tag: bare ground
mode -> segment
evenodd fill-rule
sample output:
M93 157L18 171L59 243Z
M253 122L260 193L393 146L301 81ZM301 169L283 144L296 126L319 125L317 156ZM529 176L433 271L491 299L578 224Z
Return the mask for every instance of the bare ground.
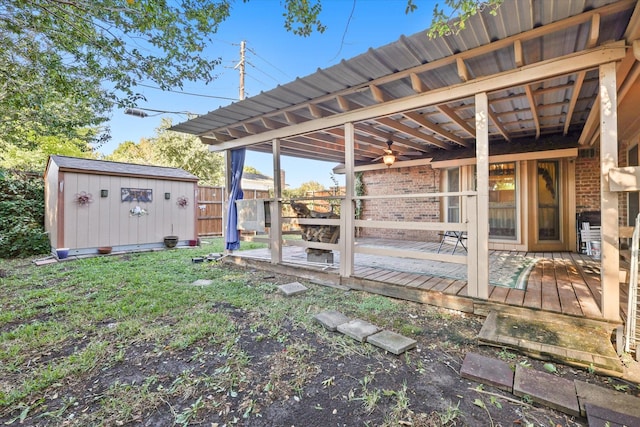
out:
M308 325L292 320L280 325L276 335L270 332L263 315L222 303L208 309L230 318L236 335L234 346L217 344L215 337L180 350L172 349L161 342L135 341L120 350L119 362L106 364L77 377L72 376L52 386L44 396L35 396L30 404L34 408L20 424L21 407L0 407L0 423L11 425L50 425L161 426L184 425L225 426L399 426L586 426L586 421L523 401L507 393L461 378L459 372L465 353L474 352L543 370L542 363L503 349L479 346L475 338L482 325L482 318L403 301L402 310L377 317L373 309L369 321L416 339L419 346L399 357L367 344L362 344L314 324ZM562 365L556 365L559 375L612 387L619 385L618 381ZM81 336L50 354L31 355L34 364L82 350L90 338ZM248 285L265 279L267 272L245 271ZM269 278L275 285L297 280L290 277ZM107 319L100 326L104 328L117 327ZM306 315L311 319L316 312L310 305ZM274 291L274 298L284 298Z

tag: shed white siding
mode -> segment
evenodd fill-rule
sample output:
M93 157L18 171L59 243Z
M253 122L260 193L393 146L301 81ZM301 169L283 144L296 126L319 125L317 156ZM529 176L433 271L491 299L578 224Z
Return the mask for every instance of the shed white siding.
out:
M52 251L63 247L70 248L70 255L95 253L99 247L109 246L116 250L135 250L162 247L164 236L174 235L179 237L179 245L184 246L197 239L196 219L197 199L197 178L183 171L187 178L165 177L154 175L144 176L144 166L134 165L137 176L126 176L126 165L116 164L125 174L110 174L104 171L90 170L92 160L81 160L90 169L80 170L61 167L56 161L64 163L64 158L53 156L45 174L46 188L46 228L50 235ZM151 194L151 201L136 200L132 201L122 200L122 189L142 189ZM89 194L91 202L84 204L78 203L79 194ZM177 202L181 198L187 201L186 207ZM145 211L140 215L135 214L136 209ZM101 166L111 162L99 162Z

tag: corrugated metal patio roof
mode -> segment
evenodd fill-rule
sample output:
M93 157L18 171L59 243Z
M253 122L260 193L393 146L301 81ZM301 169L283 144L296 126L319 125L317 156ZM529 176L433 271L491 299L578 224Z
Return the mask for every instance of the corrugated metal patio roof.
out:
M470 19L465 30L456 34L429 40L426 31L410 36L401 36L399 40L307 76L177 125L172 130L197 135L216 150L240 146L250 139L249 149L271 153L271 131L292 128L281 140L280 149L283 155L339 162L344 162L344 131L342 125L321 126L326 119L375 106L415 97L574 54L600 48L608 42L622 40L638 2L634 0L563 0L553 1L513 0L502 3L495 17L485 10ZM580 133L587 122L598 91L598 66L566 74L560 74L520 85L497 89L488 93L491 114L489 132L491 141L508 141L525 138L536 140L542 135ZM439 151L470 147L475 143L475 101L473 95L403 111L381 114L356 122L355 161L363 164L379 158L388 140L393 141L393 149L408 158L431 157ZM311 131L300 132L298 125L316 121Z

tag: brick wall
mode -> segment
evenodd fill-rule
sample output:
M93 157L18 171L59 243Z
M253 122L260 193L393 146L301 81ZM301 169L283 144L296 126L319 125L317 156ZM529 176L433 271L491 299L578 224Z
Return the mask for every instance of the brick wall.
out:
M364 193L368 196L398 194L431 193L439 191L439 184L440 172L426 165L410 168L387 169L367 172L363 173ZM364 200L361 220L398 221L440 222L440 204L438 198L409 198L407 199L394 199ZM378 229L359 230L359 236L422 241L440 241L437 232L429 231Z
M599 152L593 148L589 150L579 150L579 155L576 161L575 193L576 199L576 213L588 211L600 211L600 159Z
M576 201L576 213L588 211L600 211L600 157L598 149L590 149L586 150L579 150L579 155L576 161L576 181L575 185ZM619 214L619 225L627 225L627 216L628 202L626 193L620 193L618 198ZM618 163L620 167L627 165L627 144L622 143L618 155Z

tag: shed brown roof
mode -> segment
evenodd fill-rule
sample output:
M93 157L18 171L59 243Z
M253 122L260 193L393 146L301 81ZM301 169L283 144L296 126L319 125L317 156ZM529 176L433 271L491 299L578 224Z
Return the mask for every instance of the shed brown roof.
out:
M55 155L51 155L49 161L54 163L63 171L82 172L96 174L126 176L142 176L150 178L183 181L197 181L198 177L182 169L178 168L136 164L98 160Z

